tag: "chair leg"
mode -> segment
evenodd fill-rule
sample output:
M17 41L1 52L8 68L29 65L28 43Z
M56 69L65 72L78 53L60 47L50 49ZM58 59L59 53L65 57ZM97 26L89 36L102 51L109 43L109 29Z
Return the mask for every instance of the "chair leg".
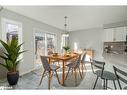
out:
M93 89L95 89L97 81L98 81L98 76L97 76Z
M82 74L83 76L83 71L84 67L83 69L83 63L81 63L82 65Z
M116 87L115 80L113 80L114 88L117 89Z
M85 70L87 70L85 63L84 66Z
M103 84L103 89L105 89L105 79L102 81L104 81Z
M45 69L44 71L41 78L39 85L40 86L42 82L42 80L46 71Z
M108 90L107 89L108 80L106 78L106 83L105 87L107 88L104 89Z
M60 85L60 81L58 76L57 71L55 71L58 82Z
M117 79L120 89L122 89L119 79Z
M77 74L76 69L74 69L75 73L75 85L77 85Z
M66 80L70 70L70 68L69 68L66 76L65 79Z
M80 67L79 69L78 67L80 75L80 76L82 80L82 75L80 71Z
M73 68L72 70L72 75L73 73Z
M51 77L51 71L49 71L49 75L48 82L48 89L50 89Z

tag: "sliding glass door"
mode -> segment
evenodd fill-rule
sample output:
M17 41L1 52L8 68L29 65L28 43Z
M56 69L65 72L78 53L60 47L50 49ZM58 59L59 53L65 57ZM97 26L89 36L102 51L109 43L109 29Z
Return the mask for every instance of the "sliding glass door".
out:
M47 56L48 54L49 49L53 51L54 53L56 50L56 35L51 33L46 33L40 30L36 30L35 35L35 64L37 65L41 65L41 61L40 56Z

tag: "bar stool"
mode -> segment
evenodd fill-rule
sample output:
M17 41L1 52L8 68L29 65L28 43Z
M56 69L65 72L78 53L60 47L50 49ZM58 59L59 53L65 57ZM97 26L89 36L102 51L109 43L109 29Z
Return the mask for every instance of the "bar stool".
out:
M93 73L97 76L93 89L95 89L97 81L98 81L98 78L101 78L104 82L103 88L106 89L107 89L108 80L114 81L113 82L115 89L116 89L115 79L116 81L117 79L116 75L108 71L105 71L104 68L105 62L95 61L97 60L92 60L91 62L91 66ZM95 67L99 69L100 70L94 70Z
M127 72L121 70L114 66L113 66L115 74L117 78L117 79L120 89L127 89L127 86L126 86L122 88L120 82L121 81L126 84L127 84L127 78L126 80L127 76ZM126 78L125 79L125 77L126 77Z

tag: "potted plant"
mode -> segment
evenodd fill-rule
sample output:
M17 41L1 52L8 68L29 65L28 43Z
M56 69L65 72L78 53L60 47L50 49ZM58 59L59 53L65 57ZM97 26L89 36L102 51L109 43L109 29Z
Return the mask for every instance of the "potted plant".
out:
M7 79L10 85L16 85L18 81L19 77L19 73L17 69L17 65L20 63L21 59L19 59L19 55L23 53L24 52L26 51L21 51L21 48L22 44L19 45L18 43L18 39L15 37L13 37L12 40L7 42L7 43L1 40L0 41L0 42L2 45L4 49L3 54L4 55L0 55L0 59L1 57L4 61L4 63L0 63L0 65L1 65L7 69L8 71L7 75Z
M63 48L65 52L65 55L67 53L70 48L69 46L64 46Z

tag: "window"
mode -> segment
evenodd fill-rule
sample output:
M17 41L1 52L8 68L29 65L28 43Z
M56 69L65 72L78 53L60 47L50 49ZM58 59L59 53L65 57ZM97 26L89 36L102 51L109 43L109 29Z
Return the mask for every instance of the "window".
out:
M7 34L6 32L6 37L7 43L9 40L10 42L13 37L19 38L18 37L18 28L20 28L16 25L12 24L6 24Z
M50 48L54 53L56 50L56 38L55 40L56 36L55 34L51 34L47 33L46 35L47 41L47 52Z
M62 34L62 38L61 47L62 50L63 46L68 46L69 44L69 34Z
M2 40L6 41L10 41L13 37L17 37L18 39L19 44L23 43L22 42L22 24L23 23L12 20L4 18L1 19L2 25ZM20 48L23 49L23 48L24 47Z

